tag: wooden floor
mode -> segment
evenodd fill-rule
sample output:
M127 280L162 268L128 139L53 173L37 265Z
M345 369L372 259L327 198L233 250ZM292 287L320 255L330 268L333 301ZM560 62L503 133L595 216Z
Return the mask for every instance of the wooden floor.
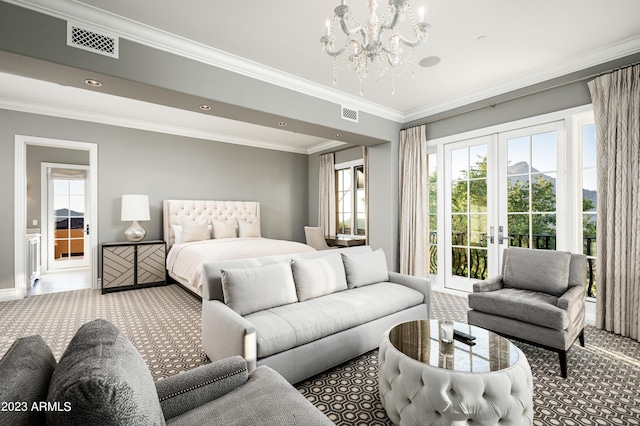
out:
M64 270L48 272L41 275L32 288L27 292L27 296L31 296L91 288L91 284L90 267L81 269L68 271Z

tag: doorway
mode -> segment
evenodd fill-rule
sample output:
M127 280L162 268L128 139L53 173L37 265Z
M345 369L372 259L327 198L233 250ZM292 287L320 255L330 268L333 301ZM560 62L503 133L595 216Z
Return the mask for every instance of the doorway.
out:
M564 184L564 120L447 144L444 148L445 209L444 256L444 287L470 292L474 282L501 274L503 249L510 246L554 250L567 244L562 239L563 232L557 232L566 226L566 204L562 202Z
M27 204L32 202L34 197L28 197L29 189L41 187L39 177L35 183L27 180L27 147L46 147L54 149L83 151L88 154L87 180L85 186L85 192L88 208L84 211L83 224L97 223L97 173L98 161L97 144L20 135L15 136L15 169L14 180L15 184L14 199L14 269L15 273L13 298L19 299L25 297L30 289L30 281L27 275L27 242L25 236L28 226L31 233L37 225L43 225L40 220L41 216L39 208L36 217L27 219ZM83 237L88 245L82 254L88 263L91 288L97 289L97 248L98 240L97 229L93 228L89 234ZM41 200L40 195L36 199Z
M87 217L90 211L89 166L41 162L41 174L42 214L41 218L43 247L46 251L42 257L46 262L45 271L65 270L76 268L85 268L89 266L90 256L86 255L90 252L89 243L90 225Z

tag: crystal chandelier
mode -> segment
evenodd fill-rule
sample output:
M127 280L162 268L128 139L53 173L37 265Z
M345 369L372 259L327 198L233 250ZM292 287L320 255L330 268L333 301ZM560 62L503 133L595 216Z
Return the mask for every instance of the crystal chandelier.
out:
M322 50L329 56L333 63L333 85L338 88L338 73L345 66L354 69L360 84L360 95L363 95L363 84L370 84L387 77L391 78L391 92L395 93L395 77L401 75L416 58L420 46L427 37L430 25L424 21L424 8L420 8L417 22L408 0L389 0L387 9L380 20L375 12L379 4L378 0L368 0L369 16L366 25L361 25L353 18L350 7L343 1L335 8L333 19L326 22L326 35L321 37ZM411 40L398 33L396 27L399 22L406 22L408 16L413 32ZM337 46L334 28L338 23L346 38L345 43ZM346 52L349 47L353 47L353 53Z

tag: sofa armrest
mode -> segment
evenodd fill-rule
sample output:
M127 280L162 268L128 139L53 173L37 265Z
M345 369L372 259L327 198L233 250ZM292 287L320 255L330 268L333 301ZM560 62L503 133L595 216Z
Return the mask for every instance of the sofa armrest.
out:
M573 286L568 289L557 301L557 306L562 309L567 310L575 306L579 307L584 304L585 292L584 287L580 286Z
M478 281L473 284L473 291L474 293L494 291L503 288L503 275L498 275L500 276L493 277L483 281Z
M389 281L393 283L402 285L413 289L423 294L424 296L424 302L427 306L428 315L431 317L431 283L426 278L418 277L391 271L389 271Z
M233 356L240 355L247 361L249 371L255 370L257 352L255 326L223 303L217 300L202 300L202 345L205 352L212 361L216 361Z
M236 356L192 369L156 382L156 388L162 411L166 420L183 414L218 398L243 385L248 379L247 363L242 357Z

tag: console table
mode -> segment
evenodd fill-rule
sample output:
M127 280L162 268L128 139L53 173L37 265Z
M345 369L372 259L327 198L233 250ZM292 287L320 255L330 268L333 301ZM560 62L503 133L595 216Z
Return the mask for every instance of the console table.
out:
M121 290L125 290L166 284L165 254L166 250L165 242L160 240L151 240L138 242L115 242L102 244L102 293Z

